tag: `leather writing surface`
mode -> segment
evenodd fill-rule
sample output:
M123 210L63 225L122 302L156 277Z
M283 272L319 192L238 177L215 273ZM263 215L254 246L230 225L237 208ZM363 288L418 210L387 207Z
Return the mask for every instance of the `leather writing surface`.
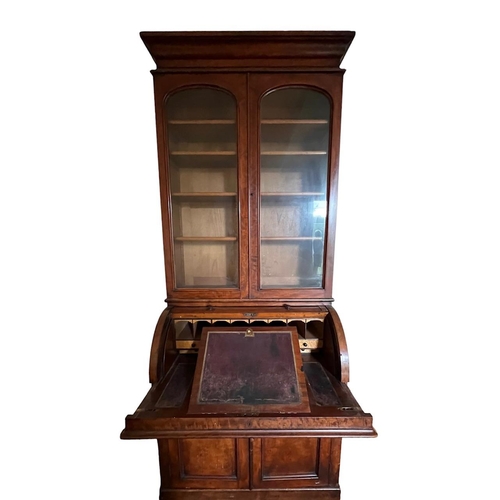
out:
M316 404L323 406L336 406L340 404L339 399L324 369L320 363L316 362L304 363L304 370L308 382L313 394Z
M212 403L260 405L271 404L295 404L301 401L294 359L290 332L257 333L252 337L246 337L244 332L229 332L225 333L209 332L204 365L198 400L199 404L208 404Z
M179 363L175 368L172 376L165 387L158 401L155 406L165 408L176 408L181 407L191 385L194 376L195 366L193 363Z

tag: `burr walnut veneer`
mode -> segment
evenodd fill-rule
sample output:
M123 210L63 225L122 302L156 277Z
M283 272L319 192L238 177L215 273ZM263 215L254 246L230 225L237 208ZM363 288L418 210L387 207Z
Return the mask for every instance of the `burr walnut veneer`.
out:
M168 305L159 318L153 338L150 361L150 390L134 414L128 416L121 438L158 440L161 480L160 499L340 499L339 472L342 437L375 437L371 415L363 411L346 385L349 379L348 353L341 321L332 306L332 290L343 73L339 66L354 36L354 32L270 32L176 33L146 32L140 34L158 67L153 71L167 295Z

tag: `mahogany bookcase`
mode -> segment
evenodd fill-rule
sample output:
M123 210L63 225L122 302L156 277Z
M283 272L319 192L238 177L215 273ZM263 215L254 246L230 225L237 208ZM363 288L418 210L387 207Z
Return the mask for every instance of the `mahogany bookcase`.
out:
M349 372L347 345L340 320L332 305L332 293L343 77L340 64L354 37L354 32L144 32L140 35L158 67L153 71L167 296L167 307L160 316L153 338L149 372L151 388L134 414L128 416L121 438L158 440L161 480L160 499L340 499L339 472L342 437L376 437L371 415L363 411L348 388Z

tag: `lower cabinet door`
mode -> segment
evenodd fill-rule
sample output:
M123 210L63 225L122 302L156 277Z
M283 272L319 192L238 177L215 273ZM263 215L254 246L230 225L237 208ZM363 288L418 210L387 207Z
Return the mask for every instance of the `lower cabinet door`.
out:
M332 439L308 438L252 438L251 443L252 478L251 487L255 489L267 489L328 487L329 479L331 444Z
M215 439L205 439L169 439L168 444L163 440L159 440L160 448L160 455L162 455L162 446L168 446L168 450L165 450L165 457L168 453L169 471L166 475L162 470L162 487L166 486L172 488L230 489L249 488L249 452L248 439L235 439L231 438ZM169 475L168 481L164 484L163 477Z

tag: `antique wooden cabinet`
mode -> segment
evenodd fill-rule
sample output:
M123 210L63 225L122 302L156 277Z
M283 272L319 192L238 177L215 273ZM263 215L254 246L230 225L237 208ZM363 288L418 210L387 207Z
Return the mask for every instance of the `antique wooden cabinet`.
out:
M153 337L149 374L152 387L135 413L127 416L123 439L158 439L162 499L337 499L341 496L338 481L342 438L375 436L371 415L362 410L348 388L349 373L347 348L341 322L332 305L332 289L343 71L339 66L354 36L354 32L269 32L179 33L145 32L140 34L158 67L153 73L168 308L161 314Z

